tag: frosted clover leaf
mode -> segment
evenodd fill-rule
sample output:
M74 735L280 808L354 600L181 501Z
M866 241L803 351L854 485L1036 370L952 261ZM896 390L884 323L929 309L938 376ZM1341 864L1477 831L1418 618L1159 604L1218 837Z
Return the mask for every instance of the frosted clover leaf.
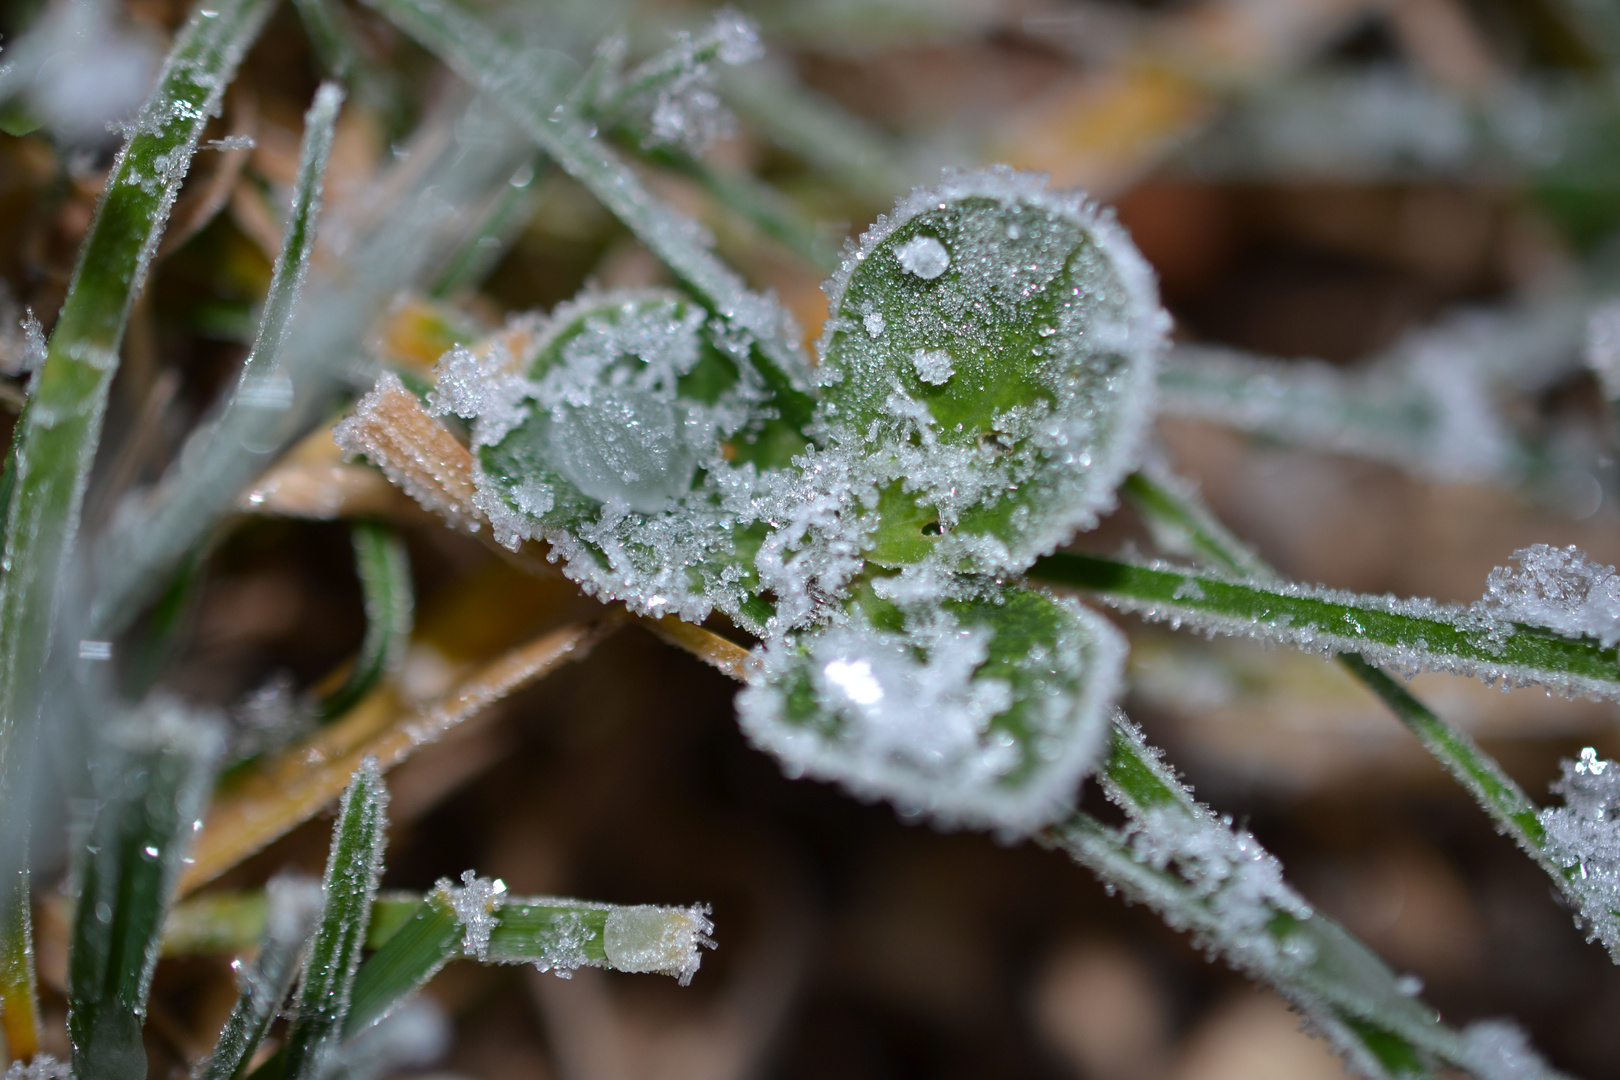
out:
M1077 195L1049 192L1039 177L998 169L950 176L939 187L915 191L866 233L827 286L832 309L821 344L822 422L834 448L859 456L864 480L878 493L879 523L867 558L885 567L928 562L945 569L994 574L1021 571L1112 506L1116 486L1133 465L1137 440L1148 417L1157 360L1166 327L1150 269L1113 218Z
M832 309L822 342L821 399L804 431L788 421L809 411L756 368L752 335L682 293L654 290L585 296L560 308L532 343L452 351L441 363L435 406L475 420L477 503L506 545L538 538L586 590L643 614L702 620L717 610L763 640L759 673L738 704L748 734L795 770L830 779L946 824L986 825L1019 836L1061 815L1101 747L1125 652L1116 630L1084 608L1004 583L1111 505L1145 422L1166 323L1148 267L1113 220L1080 197L1049 192L1041 179L1003 169L948 176L940 187L914 192L865 236L827 287Z
M1122 637L1108 622L1076 604L986 581L957 582L953 600L901 608L869 593L833 626L767 645L759 677L737 698L741 723L751 740L781 757L791 773L837 780L859 796L892 800L907 815L925 814L940 824L990 825L1006 836L1021 835L1052 820L1070 806L1078 782L1094 763L1107 729L1108 711L1118 686L1125 649Z
M1600 940L1620 963L1620 766L1598 757L1594 749L1587 747L1576 760L1564 760L1562 777L1551 789L1564 797L1565 807L1544 809L1538 816L1546 835L1547 856L1569 871L1569 887L1580 904L1579 921L1591 938Z
M544 539L569 576L603 599L622 600L641 613L703 619L715 607L735 616L749 600L750 570L741 565L733 532L750 524L760 469L753 463L730 460L769 455L772 414L762 406L768 394L751 361L748 344L735 342L729 325L679 293L649 290L583 297L560 308L528 353L506 367L450 356L442 363L439 401L471 404L479 450L478 498L503 543L514 547L524 538ZM462 379L482 380L483 390L463 387ZM488 416L500 427L490 433Z

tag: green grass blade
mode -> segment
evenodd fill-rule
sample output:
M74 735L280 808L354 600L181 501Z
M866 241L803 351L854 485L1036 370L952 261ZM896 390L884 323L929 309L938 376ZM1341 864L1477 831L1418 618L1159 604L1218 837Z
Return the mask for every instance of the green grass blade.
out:
M492 271L530 218L538 200L536 180L547 166L544 157L537 154L533 160L521 166L499 193L468 240L454 256L428 292L436 299L449 297L459 292L476 288Z
M1086 590L1111 606L1155 620L1204 631L1285 643L1326 654L1357 653L1369 661L1409 671L1438 670L1519 684L1539 684L1565 694L1590 694L1620 701L1620 660L1616 649L1589 638L1568 638L1553 630L1494 618L1470 608L1419 599L1407 600L1254 579L1060 552L1037 561L1029 575L1043 581Z
M350 1005L351 993L362 950L386 840L386 809L388 796L377 761L368 757L357 770L340 806L323 885L325 900L318 928L306 956L298 999L298 1012L285 1040L285 1080L313 1080L320 1076L324 1059L340 1036Z
M318 885L308 878L275 878L266 886L264 907L266 927L257 955L241 977L241 991L202 1073L203 1080L233 1080L241 1075L263 1039L291 989L307 939L315 927L322 901Z
M743 118L784 149L808 162L851 193L877 206L886 206L914 183L910 171L892 148L892 140L884 133L827 98L814 93L773 64L756 64L717 73L725 102Z
M103 547L100 591L91 613L95 632L109 637L125 627L207 535L220 513L220 502L233 496L199 480L198 450L221 429L231 429L240 413L285 411L292 405L293 387L280 362L315 241L315 224L321 208L322 182L344 93L336 83L322 84L305 118L305 130L291 206L255 340L234 392L219 420L191 435L186 449L151 498L152 512L124 518Z
M1547 853L1545 833L1536 806L1510 776L1464 732L1447 723L1394 678L1356 653L1341 653L1336 659L1371 691L1408 727L1428 752L1473 796L1500 829L1537 862L1578 908L1581 900L1569 889L1577 868L1562 866ZM1126 482L1125 493L1151 525L1185 539L1179 548L1232 572L1263 580L1276 578L1273 570L1226 530L1179 479L1172 476L1137 473Z
M10 880L0 886L0 948L0 1032L4 1038L4 1050L11 1060L26 1060L38 1052L40 1040L39 1006L32 939L30 874L24 866L8 872Z
M409 559L403 540L389 527L379 522L361 521L354 524L352 534L357 572L362 586L367 628L354 665L343 684L317 705L316 717L327 721L345 713L401 662L412 629L414 600Z
M838 268L840 260L837 248L778 191L749 174L718 168L675 147L658 146L636 150L643 158L694 180L721 206L747 219L763 234L770 237L820 271L830 274ZM635 132L629 138L639 141Z
M186 716L175 703L159 700L108 733L112 749L95 773L99 805L77 855L78 899L71 940L68 1030L73 1049L73 1071L78 1080L124 1080L145 1075L146 1061L140 1029L169 899L196 827L223 739L214 725Z
M783 418L801 427L809 421L813 406L808 365L800 353L784 310L771 298L749 290L742 278L712 253L709 238L697 224L651 195L633 172L597 137L596 130L566 106L565 71L503 41L494 31L459 4L445 0L367 0L379 11L436 55L455 72L505 110L544 151L597 198L710 307L752 335Z
M6 509L0 576L0 778L18 766L17 755L43 704L38 673L43 672L59 595L60 572L74 547L88 475L99 442L105 405L130 307L143 281L198 140L241 59L272 6L274 0L212 0L198 7L177 37L154 90L140 112L106 182L106 186L14 440L13 489Z
M355 978L351 1007L343 1028L344 1036L352 1035L378 1021L398 1002L433 976L449 960L461 954L462 928L454 910L436 891L422 900L411 915L361 967Z
M1431 1076L1433 1064L1444 1063L1491 1077L1506 1063L1487 1058L1475 1031L1459 1033L1444 1026L1433 1011L1408 993L1383 961L1335 923L1317 913L1283 882L1280 867L1247 833L1233 832L1228 822L1197 802L1130 723L1121 717L1101 779L1109 798L1125 810L1130 822L1124 829L1109 828L1083 812L1046 832L1043 842L1062 850L1132 898L1155 908L1173 927L1186 930L1247 974L1273 985L1329 1037L1357 1071L1372 1077ZM1518 1061L1524 1078L1559 1075L1536 1062Z

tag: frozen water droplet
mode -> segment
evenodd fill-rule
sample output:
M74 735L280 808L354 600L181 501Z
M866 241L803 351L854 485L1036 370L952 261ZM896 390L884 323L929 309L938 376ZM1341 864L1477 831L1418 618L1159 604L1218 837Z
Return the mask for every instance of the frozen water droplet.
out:
M872 312L864 316L863 321L867 333L874 338L879 337L885 332L885 318L881 313Z
M932 385L943 385L951 378L955 371L954 364L948 351L941 350L919 350L913 355L912 364L919 378Z
M896 247L896 257L906 271L925 280L937 279L950 266L950 254L942 242L931 236L919 235Z
M679 430L674 405L649 392L624 388L598 392L588 410L564 405L553 411L548 441L551 459L561 473L583 493L602 502L620 501L639 512L652 513L663 509L669 500L689 490L698 458Z

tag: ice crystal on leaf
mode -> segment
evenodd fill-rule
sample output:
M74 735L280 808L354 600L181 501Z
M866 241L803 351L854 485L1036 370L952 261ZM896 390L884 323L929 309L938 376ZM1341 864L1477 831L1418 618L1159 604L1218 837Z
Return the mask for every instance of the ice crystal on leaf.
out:
M715 942L709 936L714 929L706 907L675 909L639 905L615 908L608 914L603 930L603 947L609 964L616 970L635 973L657 973L675 976L681 986L687 986L701 964L701 948L714 948Z
M73 1072L69 1063L60 1061L48 1053L41 1053L34 1056L29 1062L13 1061L8 1067L4 1075L4 1080L73 1080Z
M474 870L462 872L460 887L453 886L447 879L440 879L434 890L444 897L461 924L463 932L463 954L484 961L487 957L490 939L496 924L496 915L504 902L508 888L502 880L479 877Z
M759 674L737 699L740 721L751 740L781 757L791 772L836 780L862 797L889 799L910 815L924 814L943 824L988 825L1011 837L1045 824L1070 805L1078 782L1095 760L1121 673L1125 645L1110 624L1075 604L987 582L958 583L946 602L899 607L871 594L833 625L767 645Z
M891 567L928 559L943 568L980 573L1019 572L1112 505L1114 489L1134 462L1137 440L1149 413L1156 363L1166 326L1150 270L1112 217L1077 195L1050 192L1039 177L997 169L948 175L940 186L915 191L863 236L829 284L830 316L821 343L822 421L832 447L858 457L867 484L881 491L881 524L867 558Z
M1538 544L1516 551L1513 556L1521 568L1498 567L1488 575L1486 594L1474 607L1490 616L1549 628L1566 635L1592 637L1611 647L1620 642L1620 580L1612 566L1597 564L1573 545L1566 548Z
M1538 816L1546 836L1546 855L1569 872L1569 888L1580 904L1579 920L1592 939L1599 939L1620 960L1620 768L1610 761L1598 758L1593 748L1585 748L1577 760L1564 760L1562 778L1551 787L1566 800L1563 807L1543 809Z
M716 610L763 639L761 675L739 702L748 733L789 765L947 823L977 823L1020 835L1061 814L1095 758L1119 678L1123 645L1112 627L1078 606L971 576L1018 574L1112 504L1114 488L1133 464L1166 326L1150 270L1113 219L1078 196L1049 192L1041 178L1002 169L948 176L940 186L916 191L864 236L827 287L832 307L821 345L820 398L805 430L789 423L779 376L756 364L757 311L718 311L667 289L584 295L558 309L534 334L451 351L440 362L433 407L473 420L478 505L508 547L536 537L586 590L645 614L701 620Z

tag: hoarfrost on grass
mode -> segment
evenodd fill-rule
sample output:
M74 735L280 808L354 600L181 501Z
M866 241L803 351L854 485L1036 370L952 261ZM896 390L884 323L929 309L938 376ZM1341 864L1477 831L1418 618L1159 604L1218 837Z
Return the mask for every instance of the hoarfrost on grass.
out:
M44 362L47 354L47 345L43 329L32 308L27 308L19 315L8 291L0 292L0 349L0 373L16 377L36 371Z
M1563 548L1538 543L1513 553L1520 568L1498 567L1488 575L1485 595L1474 608L1493 617L1549 628L1566 635L1593 637L1609 648L1620 642L1620 580L1613 567L1596 563L1573 545Z
M1123 666L1124 644L1110 624L1072 603L984 584L981 591L923 583L911 597L905 579L887 579L898 587L886 591L907 601L903 629L878 624L858 606L831 625L767 643L751 682L737 697L738 720L751 741L779 756L789 774L835 780L860 797L887 799L906 816L925 816L941 826L989 826L1008 838L1019 837L1061 816L1071 806L1080 780L1096 761ZM944 604L937 590L958 596Z
M1489 1020L1471 1023L1463 1031L1465 1065L1477 1080L1540 1080L1552 1072L1538 1053L1531 1047L1523 1030L1513 1023L1500 1020Z
M73 1073L70 1063L59 1061L50 1053L38 1053L28 1062L14 1061L9 1065L4 1075L4 1080L73 1080Z
M1593 747L1583 749L1578 759L1564 759L1561 778L1550 789L1564 798L1564 807L1542 809L1538 816L1546 837L1546 855L1569 872L1567 890L1579 903L1578 923L1586 930L1590 940L1600 940L1620 963L1620 768L1610 761L1598 758Z
M461 924L463 932L462 954L484 961L487 957L490 939L497 922L497 914L505 900L507 888L503 880L479 877L473 869L462 872L460 887L454 886L446 879L440 879L434 890L445 898Z
M616 970L634 973L659 973L676 977L681 986L687 986L701 965L701 949L716 947L711 935L714 930L707 906L674 909L641 905L614 908L608 913L603 930L603 947L609 964Z

